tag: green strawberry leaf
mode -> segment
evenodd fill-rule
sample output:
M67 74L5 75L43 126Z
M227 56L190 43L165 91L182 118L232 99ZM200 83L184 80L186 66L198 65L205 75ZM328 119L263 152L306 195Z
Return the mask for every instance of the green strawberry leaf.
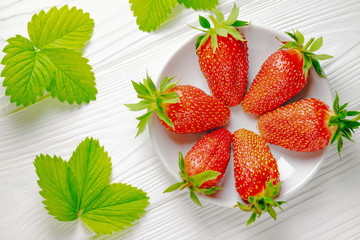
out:
M36 102L37 98L43 96L45 87L48 91L53 80L52 79L54 69L48 57L42 52L35 51L34 47L29 40L19 35L16 36L7 40L9 44L4 48L3 52L7 53L0 64L6 65L2 71L0 76L5 77L3 84L4 87L7 87L5 94L10 97L10 102L15 102L17 106L23 105L25 107Z
M157 29L162 23L164 23L168 16L171 12L174 7L176 6L177 2L176 0L128 0L131 5L131 9L133 12L134 17L136 17L136 22L139 27L139 29L143 31L150 32Z
M90 18L88 13L83 13L82 9L77 10L75 6L69 10L67 4L58 10L56 7L51 8L46 14L43 10L33 16L31 20L28 24L28 33L31 40L35 47L39 49L65 48L77 50L81 50L85 45L86 42L90 40L94 25L94 21Z
M211 10L216 7L219 3L218 0L181 0L181 3L185 5L184 6L188 8L192 8L195 10Z
M75 102L79 104L96 99L97 91L95 87L95 78L87 59L83 57L79 51L85 46L86 42L90 39L94 24L93 20L89 18L89 14L77 9L74 7L69 10L67 5L58 10L55 6L46 13L43 11L33 16L32 20L28 24L28 30L31 41L19 35L13 38L8 39L8 45L2 50L6 54L1 63L5 66L1 74L5 79L2 86L7 87L5 94L10 96L10 102L15 102L17 106L23 105L25 107L36 102L44 94L44 90L50 92L51 96L56 97L62 102L66 101L71 104Z
M83 141L82 141L73 153L68 163L70 168L74 174L78 187L79 192L78 199L78 208L81 209L90 204L100 193L104 187L110 184L111 170L111 158L109 157L107 152L105 152L104 147L101 147L98 140L97 140L87 138ZM87 174L82 174L85 172Z
M88 63L88 59L84 58L81 53L71 50L58 48L60 49L48 49L40 50L51 60L54 70L55 68L55 76L50 91L52 97L56 97L62 102L66 101L71 104L75 102L80 105L83 102L88 103L92 100L96 99L97 90L95 86L95 80L94 73L91 71L92 67Z
M112 232L122 230L131 225L145 213L145 209L149 203L146 193L139 189L126 184L118 183L110 184L111 166L110 158L104 150L99 144L98 140L87 138L79 144L68 163L64 161L60 158L41 155L36 157L34 164L39 179L38 184L41 189L40 194L45 200L43 202L50 215L61 221L71 221L80 217L94 232L102 234L111 234Z
M126 184L119 183L115 183L105 187L99 196L87 205L80 216L83 222L91 228L95 232L101 234L107 234L125 229L126 227L131 226L133 222L137 220L145 213L145 209L149 203L146 193L139 189Z
M42 155L36 157L34 164L38 178L39 176L38 184L41 189L40 194L45 200L43 202L50 215L54 216L58 221L72 221L77 219L79 210L77 207L77 195L76 182L67 162L56 156L53 157Z

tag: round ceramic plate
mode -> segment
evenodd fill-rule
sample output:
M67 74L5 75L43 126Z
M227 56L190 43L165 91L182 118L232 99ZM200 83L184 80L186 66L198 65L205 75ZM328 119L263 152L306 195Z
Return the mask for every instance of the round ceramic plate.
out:
M321 162L325 157L326 149L310 153L293 152L277 146L269 144L272 153L277 161L280 174L281 181L283 181L278 199L285 200L307 182L315 173L319 167ZM181 135L170 132L165 127L161 125L156 116L151 119L150 128L151 139L156 151L167 170L179 181L178 154L180 150L185 155L199 139L207 133ZM285 33L262 26L252 24L249 26L243 27L239 30L247 39L249 59L248 88L251 84L262 64L270 55L278 49L281 43L276 37L283 40L290 39ZM170 59L160 74L160 79L164 76L172 77L177 76L182 79L179 84L189 84L200 88L211 95L207 82L200 70L197 56L195 52L195 37L183 45ZM225 176L219 184L223 188L214 195L201 197L222 206L233 207L240 198L235 189L235 185L233 167L233 160L231 157ZM310 71L310 78L306 87L296 96L290 101L297 101L305 98L314 97L320 99L329 105L332 105L332 96L327 80L319 77L313 67ZM229 122L225 127L230 131L233 132L240 128L245 128L258 133L257 126L258 117L245 113L240 105L231 108L231 118ZM160 80L159 78L156 83L159 84Z

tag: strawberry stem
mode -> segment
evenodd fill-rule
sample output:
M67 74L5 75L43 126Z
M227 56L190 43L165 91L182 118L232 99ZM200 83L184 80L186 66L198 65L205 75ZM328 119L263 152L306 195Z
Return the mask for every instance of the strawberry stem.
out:
M185 188L190 186L193 184L191 182L187 182L187 183L181 186L180 189L181 190L185 189Z

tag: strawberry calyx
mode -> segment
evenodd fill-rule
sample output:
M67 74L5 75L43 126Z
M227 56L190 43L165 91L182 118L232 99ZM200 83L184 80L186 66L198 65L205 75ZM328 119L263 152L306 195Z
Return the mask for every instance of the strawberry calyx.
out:
M235 29L238 27L245 26L250 24L249 22L237 20L239 13L239 9L234 2L234 5L227 19L225 21L224 15L220 11L215 8L213 10L215 17L211 14L209 17L215 27L211 28L210 22L204 17L199 15L199 20L200 24L205 30L188 25L192 28L203 32L207 34L199 36L196 42L196 49L200 48L207 41L209 37L211 37L211 41L213 48L213 52L215 52L218 46L218 36L227 37L229 33L232 36L237 40L242 41L246 41L242 35Z
M141 111L146 109L148 112L135 119L139 120L139 124L137 125L138 131L136 136L142 133L145 129L150 119L151 115L155 112L161 120L174 129L174 126L171 120L166 114L164 110L164 104L177 103L179 100L179 95L175 92L165 92L175 86L180 80L170 83L175 77L169 78L166 76L161 80L159 89L157 89L154 83L147 73L147 77L143 79L143 83L139 82L139 83L132 81L133 86L138 95L137 96L141 101L135 104L124 104L132 111Z
M302 33L298 30L291 32L284 32L291 37L295 41L282 41L278 39L280 41L284 44L279 49L296 49L300 51L303 56L303 72L306 80L308 74L308 70L313 66L320 77L326 78L323 73L319 60L324 60L332 58L332 56L325 54L315 54L314 52L320 49L323 43L323 39L324 38L320 37L316 39L312 37L304 46L304 37Z
M198 206L203 207L196 193L199 192L203 194L208 195L215 193L218 190L222 189L222 187L217 187L201 188L204 182L215 179L220 175L220 172L209 170L205 171L193 176L190 176L186 173L183 155L180 151L179 153L179 160L180 176L183 181L175 183L166 189L164 193L172 192L178 189L182 190L188 188L190 192L190 196L191 200L197 204Z
M336 127L330 139L330 146L337 140L337 148L340 160L341 160L341 155L340 153L342 149L343 143L343 137L352 142L354 142L352 139L352 135L354 132L354 130L360 127L360 122L358 122L360 119L360 111L351 111L345 110L349 103L346 103L340 106L339 103L339 97L336 91L336 96L333 104L333 108L334 114L330 117L328 125L330 127ZM352 119L345 119L348 117L356 117Z
M252 213L248 221L247 220L247 225L248 225L255 221L257 216L259 218L264 211L269 213L271 217L275 220L276 220L276 212L273 208L273 207L277 207L283 211L281 207L282 204L287 202L283 201L275 201L274 199L279 193L281 182L275 185L272 183L276 180L270 179L269 181L265 183L266 185L265 189L263 194L258 196L249 196L247 202L248 200L249 205L243 205L242 203L238 202L237 203L233 208L238 207L242 210L248 212L252 212Z

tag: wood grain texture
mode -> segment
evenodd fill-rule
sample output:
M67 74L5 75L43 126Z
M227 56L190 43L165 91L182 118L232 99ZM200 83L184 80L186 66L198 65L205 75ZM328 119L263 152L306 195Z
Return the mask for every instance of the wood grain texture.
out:
M181 44L198 34L184 23L197 26L198 13L180 6L176 7L171 15L171 20L160 29L150 34L139 31L127 0L96 1L92 0L44 0L24 1L0 0L0 50L5 47L7 39L18 33L27 37L27 23L35 13L66 4L84 9L95 21L94 33L85 50L85 56L89 59L96 77L96 84L98 91L97 100L83 106L63 104L50 97L34 105L18 111L5 94L5 88L0 88L0 239L294 239L360 239L360 193L357 189L360 182L360 139L358 130L355 137L357 144L345 143L341 163L335 149L331 149L316 176L288 200L276 222L265 215L250 226L244 226L249 216L236 209L227 209L205 201L203 210L189 200L187 191L161 194L175 180L165 170L153 149L148 132L136 138L137 113L130 112L123 104L136 101L130 80L141 81L147 72L156 79L169 58ZM88 136L97 138L109 153L113 163L112 182L128 183L143 189L149 194L151 203L145 216L132 227L111 236L97 236L79 221L72 223L59 222L49 215L43 207L33 163L35 156L41 153L60 156L67 161L80 141ZM281 0L265 1L238 0L241 19L287 31L298 28L306 36L324 36L324 45L321 51L333 55L333 59L324 61L323 66L332 90L337 90L342 102L351 102L349 108L360 110L360 1L327 0ZM222 0L219 10L230 13L234 1ZM0 51L0 60L5 54ZM0 78L1 87L4 78Z

